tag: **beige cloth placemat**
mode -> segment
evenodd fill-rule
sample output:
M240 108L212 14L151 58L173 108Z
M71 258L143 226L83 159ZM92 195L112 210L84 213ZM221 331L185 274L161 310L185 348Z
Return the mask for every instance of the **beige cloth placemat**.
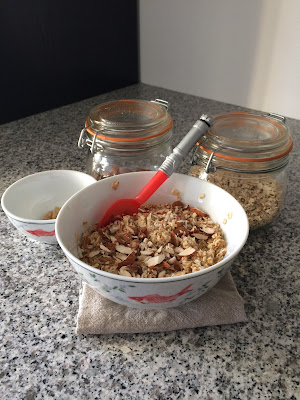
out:
M80 334L101 334L124 333L159 332L206 326L238 323L248 321L244 309L244 302L237 290L229 271L214 288L197 299L182 306L160 310L142 310L130 308L115 303L103 297L84 282L79 300L79 310L77 318L77 323L76 332Z

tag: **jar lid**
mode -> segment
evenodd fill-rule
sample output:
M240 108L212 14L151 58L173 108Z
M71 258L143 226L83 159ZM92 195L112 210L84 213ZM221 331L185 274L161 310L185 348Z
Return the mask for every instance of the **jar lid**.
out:
M259 115L243 112L235 112L233 113L225 114L214 117L214 122L207 134L198 144L202 150L208 153L214 153L214 157L233 161L246 162L264 162L278 159L287 155L293 149L293 142L288 128L284 123L285 118L274 114Z
M159 136L170 130L173 123L171 118L167 111L168 103L162 100L149 101L130 99L113 101L101 104L93 108L90 112L85 125L88 133L93 136L96 134L98 139L106 141L131 142L141 141Z

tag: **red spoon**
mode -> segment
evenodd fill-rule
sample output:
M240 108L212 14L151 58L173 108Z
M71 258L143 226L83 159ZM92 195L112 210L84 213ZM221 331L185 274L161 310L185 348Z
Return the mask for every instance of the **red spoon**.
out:
M135 198L129 199L120 199L113 203L106 211L102 217L98 225L100 228L105 226L114 220L116 216L132 215L138 212L138 210L142 204L146 202L151 196L162 184L175 171L194 145L208 130L212 123L212 117L203 114L198 121L194 124L192 128L173 151L171 155L169 155L160 167L158 171L146 185L138 194Z

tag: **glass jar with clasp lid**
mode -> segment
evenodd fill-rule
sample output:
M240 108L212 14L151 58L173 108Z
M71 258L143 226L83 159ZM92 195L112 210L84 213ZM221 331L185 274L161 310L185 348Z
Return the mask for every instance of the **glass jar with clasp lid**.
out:
M283 204L287 185L287 177L286 168L288 164L289 154L294 146L289 129L285 124L285 118L276 114L255 114L244 112L236 112L215 116L211 127L208 132L197 144L189 174L209 181L223 188L235 197L245 209L249 220L250 230L265 227L274 222L279 215Z
M171 141L173 121L168 112L168 102L158 99L152 101L129 99L108 102L98 105L91 110L86 121L84 128L81 132L78 144L79 148L89 147L87 163L87 172L98 180L111 176L133 171L148 170L157 170L168 155L172 153Z

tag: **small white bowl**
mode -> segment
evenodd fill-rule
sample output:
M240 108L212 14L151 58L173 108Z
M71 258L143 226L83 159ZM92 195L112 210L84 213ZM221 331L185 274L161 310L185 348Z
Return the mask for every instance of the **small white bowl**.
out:
M134 278L108 273L88 265L78 258L77 241L74 234L80 234L88 228L82 223L86 221L88 225L98 222L108 206L118 199L135 197L156 172L138 172L118 175L117 179L120 183L116 191L111 186L117 177L106 178L84 189L67 201L60 212L56 221L56 233L59 244L72 265L80 277L103 296L117 303L130 307L143 309L166 308L178 306L188 302L200 296L215 285L228 270L247 240L249 229L248 220L245 212L239 203L228 193L214 184L190 176L179 174L173 174L147 202L154 204L167 202L172 203L178 199L170 192L176 188L180 193L183 203L199 208L211 216L214 221L220 224L224 232L227 243L227 252L224 259L220 262L203 270L181 276L162 278ZM233 218L227 219L230 212ZM222 224L226 217L228 223ZM203 192L205 197L199 198Z
M82 189L96 182L94 178L84 173L70 170L49 170L30 175L19 180L6 189L1 199L1 205L5 213L14 226L22 233L34 240L44 243L53 244L57 243L55 232L55 219L43 220L43 216L49 211L53 210L56 206L62 207L69 198Z

